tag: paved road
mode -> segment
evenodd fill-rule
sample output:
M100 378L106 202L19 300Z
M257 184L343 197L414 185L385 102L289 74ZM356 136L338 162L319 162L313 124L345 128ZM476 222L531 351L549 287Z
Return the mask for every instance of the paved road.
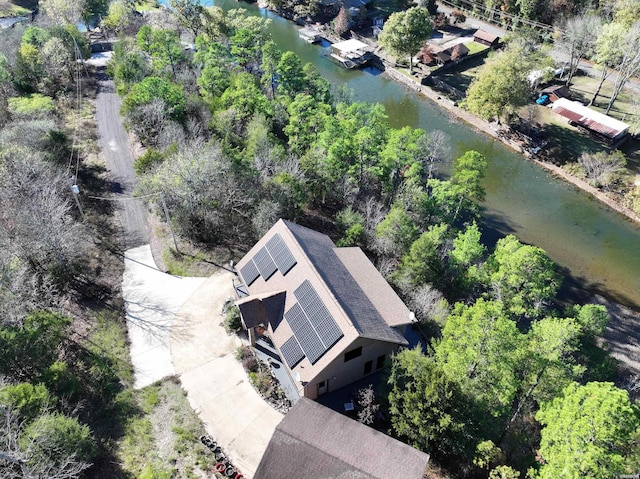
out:
M124 250L149 243L149 235L146 211L140 200L131 198L136 182L136 178L133 169L133 158L128 135L123 125L119 112L121 101L116 93L113 81L109 79L104 70L100 69L98 73L98 89L96 111L96 118L99 136L99 142L106 165L110 173L112 189L116 198L123 201L116 201L123 234Z
M508 33L505 29L498 25L480 20L471 16L467 16L464 25L469 28L480 29L499 36L502 38ZM600 78L600 71L596 70L591 62L583 60L579 63L579 68L584 71L586 75L596 78ZM569 62L569 55L562 51L552 48L548 53L560 65ZM626 83L625 88L637 94L640 94L640 80L636 78L632 78ZM454 8L438 3L438 11L450 15ZM615 77L613 74L608 77L607 81L613 84ZM601 98L600 102L604 101Z

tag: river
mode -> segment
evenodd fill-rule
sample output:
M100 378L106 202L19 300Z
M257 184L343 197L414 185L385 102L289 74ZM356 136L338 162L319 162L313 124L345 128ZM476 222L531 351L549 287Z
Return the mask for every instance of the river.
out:
M484 183L486 198L483 204L484 214L483 228L486 240L491 243L499 236L510 233L517 235L521 241L543 248L554 261L566 269L567 279L563 294L574 297L584 297L585 290L602 293L617 301L640 309L640 227L630 222L575 187L554 177L500 143L452 117L429 100L382 75L376 69L348 70L336 65L323 56L322 46L308 44L298 38L298 27L271 12L257 8L255 4L239 3L233 0L215 0L215 4L225 9L242 7L255 15L261 15L271 19L271 35L281 49L294 51L305 62L312 62L324 77L336 87L345 87L353 91L353 98L358 101L378 102L384 104L392 127L400 127L408 125L430 131L436 129L444 131L452 138L454 155L458 156L470 149L478 151L486 157L489 167Z

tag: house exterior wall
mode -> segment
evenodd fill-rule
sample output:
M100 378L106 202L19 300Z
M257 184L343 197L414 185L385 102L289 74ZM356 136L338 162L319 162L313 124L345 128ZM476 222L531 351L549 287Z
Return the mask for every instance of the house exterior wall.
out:
M318 385L324 381L328 381L328 392L334 391L381 369L377 367L378 358L384 355L386 359L392 353L399 348L398 344L362 338L358 338L326 367L304 386L303 395L310 399L316 399L318 396ZM345 354L360 347L362 348L362 353L360 356L345 362ZM365 364L371 360L371 372L364 375Z

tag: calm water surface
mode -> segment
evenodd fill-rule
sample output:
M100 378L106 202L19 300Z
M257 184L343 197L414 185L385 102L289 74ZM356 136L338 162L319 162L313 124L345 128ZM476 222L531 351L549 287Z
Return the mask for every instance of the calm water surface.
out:
M332 63L323 56L323 47L316 45L310 45L299 39L296 25L272 13L250 5L229 0L216 0L215 4L223 8L245 8L255 15L261 15L272 19L271 32L274 40L281 49L292 50L306 62L312 62L326 79L339 88L344 86L353 91L353 98L358 101L378 102L384 104L392 127L412 126L430 130L439 129L450 135L453 141L453 154L459 155L471 149L481 152L488 159L489 167L484 183L487 198L483 204L485 215L484 227L490 240L499 235L514 233L523 241L544 248L553 260L568 270L571 276L569 282L607 293L611 297L640 308L640 228L604 207L598 202L569 184L557 179L504 146L452 117L427 99L399 84L386 78L375 69L347 70Z

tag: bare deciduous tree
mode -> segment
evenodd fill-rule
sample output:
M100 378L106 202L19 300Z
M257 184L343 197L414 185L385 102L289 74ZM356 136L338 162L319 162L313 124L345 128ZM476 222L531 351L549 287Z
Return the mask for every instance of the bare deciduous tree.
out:
M366 425L370 425L374 424L377 415L380 409L380 404L377 402L373 388L373 384L368 386L359 390L358 389L357 398L358 410L357 417L358 421Z
M5 248L5 253L17 258L33 272L42 278L50 277L57 281L68 278L75 273L86 250L87 240L85 228L75 220L72 214L72 206L68 183L62 172L50 164L44 162L38 154L25 149L10 148L0 153L0 247Z
M450 160L451 158L451 138L445 133L439 130L433 130L420 138L419 143L419 147L422 153L422 160L428 179L433 178L437 172L437 163Z
M234 167L233 163L223 152L219 145L210 145L190 144L174 156L167 159L152 174L142 179L138 186L138 192L142 195L151 195L149 201L159 201L156 194L163 193L173 221L186 235L195 240L214 243L225 240L244 243L253 238L251 224L252 211L256 193L256 189L251 177L246 177L244 172Z
M599 16L590 14L573 16L561 27L555 43L556 47L563 51L569 55L569 70L566 77L566 85L569 86L581 60L586 57L588 57L594 48L596 39L602 26L602 21Z
M90 467L89 463L78 460L75 454L65 454L57 455L58 451L45 451L38 442L38 434L27 435L23 434L27 424L21 420L17 412L11 408L0 405L0 476L4 479L75 479L80 477L82 472ZM56 454L56 457L51 457L45 453Z
M430 320L442 325L449 313L448 304L441 292L428 284L424 284L411 291L410 296L410 303L412 308L419 320L424 321Z
M620 179L621 174L625 171L626 159L624 155L620 151L616 150L610 153L603 152L591 153L583 153L578 160L579 163L583 169L585 176L594 186L607 188Z
M624 37L623 42L624 47L619 58L619 62L615 66L616 73L614 82L613 91L605 113L608 115L622 89L629 79L640 72L640 19L631 26Z

